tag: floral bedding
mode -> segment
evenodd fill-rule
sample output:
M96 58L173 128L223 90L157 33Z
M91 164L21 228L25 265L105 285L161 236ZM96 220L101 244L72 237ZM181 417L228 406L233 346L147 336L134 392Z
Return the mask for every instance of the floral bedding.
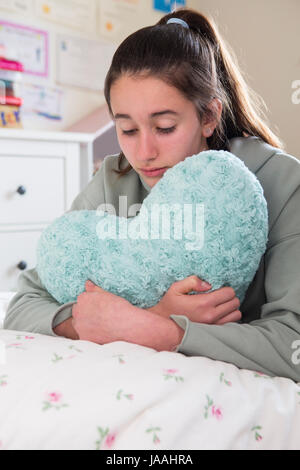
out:
M237 369L234 365L201 357L187 357L180 353L162 352L125 342L116 342L102 346L89 342L0 329L0 450L42 449L125 450L139 449L162 450L229 449L300 449L300 385L286 378L272 377L253 371Z

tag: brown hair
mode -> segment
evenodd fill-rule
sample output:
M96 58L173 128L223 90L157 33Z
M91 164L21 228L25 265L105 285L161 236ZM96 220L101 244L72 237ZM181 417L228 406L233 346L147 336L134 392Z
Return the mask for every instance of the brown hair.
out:
M269 128L262 113L259 98L247 85L238 67L234 56L218 32L213 22L203 15L192 9L182 8L173 13L164 16L156 25L143 28L132 34L123 41L115 53L105 81L104 94L111 116L113 117L110 99L111 85L124 74L132 76L153 76L178 89L186 98L194 103L201 123L203 117L213 113L208 105L214 97L222 101L223 108L221 118L212 136L207 139L208 148L217 150L221 149L228 150L228 140L234 137L256 136L274 147L281 148L282 144ZM130 164L121 170L122 161L126 161L125 155L121 151L118 163L119 170L113 170L121 176L127 174L132 168ZM181 18L189 25L189 29L175 24L166 25L167 21L173 17Z

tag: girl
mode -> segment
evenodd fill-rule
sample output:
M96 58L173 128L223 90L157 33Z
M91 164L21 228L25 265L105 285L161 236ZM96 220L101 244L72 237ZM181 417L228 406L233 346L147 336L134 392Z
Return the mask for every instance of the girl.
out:
M182 9L161 18L157 25L144 28L129 36L119 47L114 56L105 84L105 96L111 115L115 122L121 154L106 157L100 169L87 187L74 201L71 210L94 209L103 204L112 204L117 214L128 217L136 215L135 211L166 170L187 157L207 149L228 150L238 156L258 178L264 190L269 212L269 239L267 249L241 307L232 287L226 287L201 295L186 295L192 291L206 292L211 287L193 276L173 284L158 304L147 310L135 307L124 299L88 282L84 293L79 295L75 304L59 305L43 288L35 270L27 271L19 277L18 292L10 304L5 322L5 328L78 338L102 344L115 341L127 341L161 350L177 351L187 355L200 355L232 363L238 367L260 371L271 375L288 377L300 382L300 367L295 359L294 349L300 336L300 284L299 280L300 250L300 219L298 214L300 201L300 164L296 159L283 153L278 139L259 116L243 78L213 24L197 11ZM124 214L124 195L129 211Z

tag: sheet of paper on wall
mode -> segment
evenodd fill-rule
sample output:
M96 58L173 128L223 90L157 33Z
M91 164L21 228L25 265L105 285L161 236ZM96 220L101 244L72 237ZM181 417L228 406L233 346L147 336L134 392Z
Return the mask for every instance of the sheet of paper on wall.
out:
M63 116L63 91L57 88L41 86L25 83L21 85L22 90L23 104L21 112L24 121L28 118L36 116L43 118L54 120L62 120Z
M33 0L0 0L0 10L4 10L9 11L16 13L27 14L31 14L33 10Z
M147 12L145 16L145 5L141 4L141 0L99 0L99 31L101 36L115 40L118 42L123 38L134 32L135 30L144 26L143 22L147 17Z
M96 31L96 25L97 17L96 13L97 9L97 5L96 0L35 0L35 6L36 14L44 20L62 24L81 31L92 32Z
M98 91L103 90L106 75L110 66L113 55L116 49L116 46L100 40L96 41L62 35L57 35L57 82L64 85L73 86Z
M24 74L29 74L45 78L48 77L48 33L45 31L18 24L13 23L0 20L0 41L6 57L9 59L20 61L24 67Z
M154 9L165 13L169 13L175 11L177 8L182 7L186 5L186 0L153 0L153 7Z

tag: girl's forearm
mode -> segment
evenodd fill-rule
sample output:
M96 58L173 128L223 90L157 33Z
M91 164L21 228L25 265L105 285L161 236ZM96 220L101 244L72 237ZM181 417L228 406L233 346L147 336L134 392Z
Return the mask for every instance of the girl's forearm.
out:
M185 331L171 319L162 317L162 316L147 310L139 309L141 314L135 317L137 321L136 324L136 328L133 329L129 342L152 348L158 351L174 351L181 342L184 335Z
M53 330L54 332L57 336L60 336L65 337L69 339L77 340L80 338L79 337L73 326L72 321L72 317L57 325Z

